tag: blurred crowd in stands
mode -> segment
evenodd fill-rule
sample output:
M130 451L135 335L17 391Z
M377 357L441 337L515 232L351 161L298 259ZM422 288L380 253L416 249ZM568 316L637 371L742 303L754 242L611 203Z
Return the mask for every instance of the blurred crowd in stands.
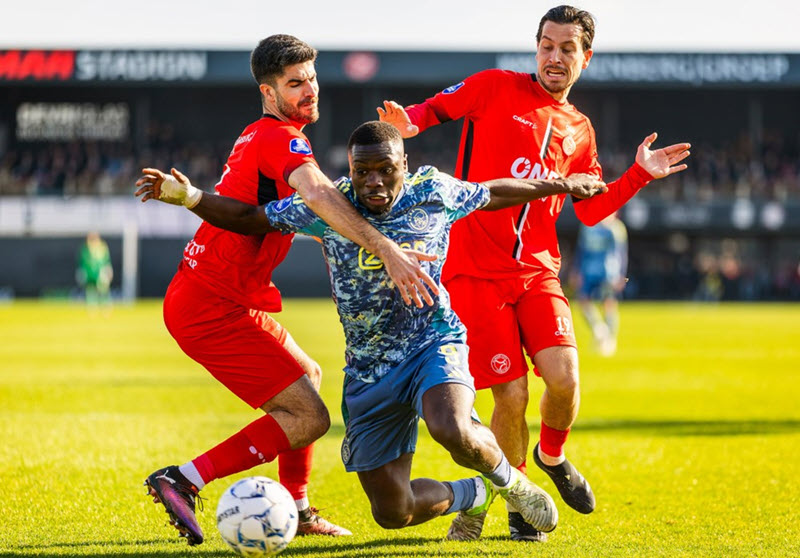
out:
M142 167L179 168L198 186L210 190L218 180L231 147L229 137L220 143L177 141L170 126L150 125L144 149L135 149L132 143L79 141L56 143L26 143L4 148L0 143L0 196L55 196L67 199L82 196L130 196ZM769 239L688 239L677 233L667 238L631 241L630 279L624 294L625 298L675 298L707 301L730 300L800 300L800 257L796 241L780 253L770 252ZM694 144L688 170L657 182L652 188L646 188L638 195L654 201L700 203L746 198L756 201L773 200L779 202L800 200L800 138L789 138L765 130L757 148L745 134L726 144ZM457 146L430 133L407 142L410 169L430 163L446 172L453 173ZM630 148L600 152L605 178L608 182L621 175L632 162L633 154ZM337 145L316 156L324 171L333 179L347 173L347 154L345 145ZM570 238L563 238L565 271L569 270Z
M23 147L0 153L0 195L27 196L39 195L65 197L130 195L133 191L133 185L145 165L168 169L173 166L184 171L195 183L209 189L217 182L231 147L230 142L221 143L176 141L171 126L150 125L145 149L136 150L130 142L103 142L76 140L69 142L25 143Z
M145 149L136 150L131 143L76 141L65 143L28 143L0 152L0 195L28 196L43 195L69 197L86 195L93 196L128 195L143 165L154 165L163 169L174 166L183 170L196 184L209 188L217 182L231 146L229 140L220 143L175 141L172 129L168 126L151 125ZM800 154L796 145L797 138L785 138L781 134L765 131L757 148L746 134L724 145L703 143L693 146L688 170L657 183L658 188L647 188L639 195L670 201L703 202L744 197L754 200L772 200L800 199ZM420 138L408 146L411 168L421 164L432 164L447 172L452 172L455 160L455 146L442 147L440 142ZM629 148L599 152L606 181L619 177L632 162L633 154ZM346 171L346 153L343 146L336 146L318 158L325 171L335 178Z

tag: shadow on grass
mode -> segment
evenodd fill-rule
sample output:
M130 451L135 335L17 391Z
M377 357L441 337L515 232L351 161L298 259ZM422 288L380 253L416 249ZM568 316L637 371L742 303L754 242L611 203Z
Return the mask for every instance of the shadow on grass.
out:
M337 558L361 557L366 558L387 558L409 556L436 556L471 557L482 551L472 544L448 543L440 538L408 537L398 537L396 532L387 531L387 537L383 539L366 541L338 539L327 544L310 544L302 546L291 546L280 555L286 557L297 556ZM234 556L229 550L205 550L187 547L183 541L176 541L174 548L164 549L162 539L111 542L101 541L74 543L61 543L34 545L21 545L18 552L0 551L0 558L15 558L33 554L48 555L47 550L61 556L90 556L104 558L117 558L121 556L140 558L150 558L186 556L197 558L213 558ZM161 546L158 550L142 548L140 552L130 553L121 547L152 546ZM512 556L513 552L492 551L492 556ZM87 547L100 547L101 550L88 551Z
M760 420L627 420L605 421L592 421L579 424L574 430L581 432L625 431L640 432L647 432L655 435L670 436L725 436L783 434L800 432L800 420Z

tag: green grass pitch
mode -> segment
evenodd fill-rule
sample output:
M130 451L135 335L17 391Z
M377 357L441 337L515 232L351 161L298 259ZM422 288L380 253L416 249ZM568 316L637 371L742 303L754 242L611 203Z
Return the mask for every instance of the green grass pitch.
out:
M311 538L294 540L285 557L576 556L800 556L800 304L717 305L625 303L618 356L606 360L590 352L586 329L575 315L581 352L582 408L567 447L569 456L593 484L599 508L585 517L562 504L549 480L532 465L531 478L552 493L559 504L560 524L547 544L523 545L507 540L502 502L492 507L482 540L472 543L444 543L449 517L400 531L384 531L374 523L355 475L345 473L338 454L343 430L339 409L343 339L331 301L289 300L279 319L324 369L323 394L334 420L330 431L317 445L310 497L326 516L350 528L356 536L345 540ZM215 532L214 511L219 495L235 478L217 481L204 490L206 509L199 517L208 539L201 547L189 548L166 523L166 515L146 497L142 479L156 468L189 460L259 416L183 355L163 326L160 301L143 301L131 306L116 306L109 315L91 314L78 304L21 302L0 305L0 556L232 556ZM449 480L469 476L422 431L413 474ZM528 421L534 438L538 433L538 399L543 385L534 379ZM476 407L485 421L490 417L490 396L481 392ZM276 466L271 464L244 473L276 477Z

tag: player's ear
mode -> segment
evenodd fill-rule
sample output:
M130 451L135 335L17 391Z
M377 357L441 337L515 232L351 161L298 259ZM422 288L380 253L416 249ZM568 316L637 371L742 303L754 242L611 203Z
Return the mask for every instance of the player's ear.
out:
M276 103L276 93L275 89L266 83L262 83L258 86L264 100L272 103Z
M587 49L589 50L584 51L584 60L582 65L582 69L586 69L588 67L590 60L591 59L593 55L593 50L591 49Z

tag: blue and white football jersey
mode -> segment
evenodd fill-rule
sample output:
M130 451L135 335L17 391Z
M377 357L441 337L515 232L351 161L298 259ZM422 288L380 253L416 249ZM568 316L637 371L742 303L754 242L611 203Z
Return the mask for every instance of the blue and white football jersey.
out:
M321 239L331 281L332 291L346 338L346 373L363 381L375 382L396 365L433 342L445 339L464 340L465 329L451 308L448 294L440 283L441 272L448 249L450 228L453 222L486 205L490 198L489 190L480 184L460 181L429 166L423 166L414 174L407 174L402 188L389 211L381 215L370 213L357 199L350 178L341 178L335 184L375 228L403 247L438 255L438 260L421 263L422 267L440 286L440 294L434 305L421 308L406 304L386 272L382 261L360 246L337 233L308 208L298 194L266 205L266 214L271 224L285 233L295 233L315 236Z

